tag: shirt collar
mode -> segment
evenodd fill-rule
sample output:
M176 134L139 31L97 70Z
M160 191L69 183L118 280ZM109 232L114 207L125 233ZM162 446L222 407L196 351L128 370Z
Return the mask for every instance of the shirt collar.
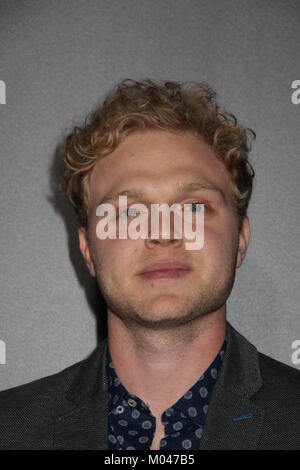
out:
M216 379L219 374L226 348L226 338L218 353L210 365L193 386L173 405L166 410L162 416L162 421L166 426L173 420L175 415L179 413L183 416L196 422L197 424L204 425L209 402ZM109 347L107 347L107 365L108 393L108 412L114 414L117 407L121 405L128 406L128 400L132 399L136 402L138 407L149 410L149 407L138 397L128 392L117 375L112 362Z

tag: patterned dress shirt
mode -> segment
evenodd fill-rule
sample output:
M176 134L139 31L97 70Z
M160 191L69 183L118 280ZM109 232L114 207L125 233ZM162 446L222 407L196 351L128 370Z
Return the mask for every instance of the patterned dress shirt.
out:
M175 403L162 413L162 422L165 428L165 434L160 443L160 450L198 450L205 422L207 412L212 391L222 363L226 346L226 339L218 354L204 373L192 387ZM149 408L143 400L127 391L116 374L108 347L107 352L107 372L109 397L108 408L108 450L150 450L155 431L156 421Z

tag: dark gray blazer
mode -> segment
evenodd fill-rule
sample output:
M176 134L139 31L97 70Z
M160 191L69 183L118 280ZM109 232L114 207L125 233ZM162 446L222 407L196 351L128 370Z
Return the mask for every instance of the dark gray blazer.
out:
M206 449L300 449L300 372L261 353L227 322L226 328L227 346L221 370L214 387L199 450ZM0 393L0 449L107 449L107 387L105 370L107 342L105 339L88 358L58 373Z

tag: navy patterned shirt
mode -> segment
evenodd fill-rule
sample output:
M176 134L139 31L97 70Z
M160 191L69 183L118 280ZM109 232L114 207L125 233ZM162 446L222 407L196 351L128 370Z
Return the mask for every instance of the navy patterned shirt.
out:
M222 347L210 366L194 385L174 404L162 414L162 422L165 428L165 436L160 442L160 450L198 450L212 391L221 366L226 346L225 339ZM107 353L107 372L109 397L108 408L108 450L150 450L155 431L156 421L149 408L140 398L128 392L117 377L108 348Z

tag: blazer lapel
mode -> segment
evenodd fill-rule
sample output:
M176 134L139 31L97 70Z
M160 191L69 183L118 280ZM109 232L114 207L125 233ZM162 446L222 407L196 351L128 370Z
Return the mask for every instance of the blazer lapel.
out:
M105 339L88 359L84 363L66 395L67 403L65 412L56 417L54 423L53 445L55 449L96 449L103 450L107 449L107 422L108 410L107 405L108 397L106 377L106 360L107 340Z
M257 448L263 424L264 410L252 404L251 397L263 386L258 361L258 353L255 347L241 335L227 322L226 329L227 346L220 374L214 387L199 449L253 449Z

